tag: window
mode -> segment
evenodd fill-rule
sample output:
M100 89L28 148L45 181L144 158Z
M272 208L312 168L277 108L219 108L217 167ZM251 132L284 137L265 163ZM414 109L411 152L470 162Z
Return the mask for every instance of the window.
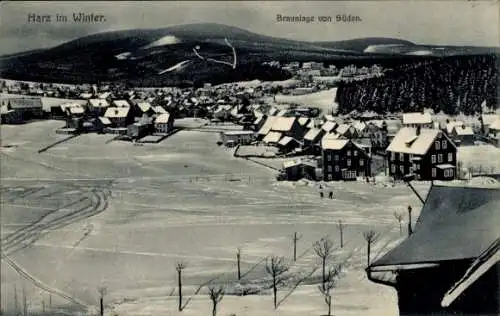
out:
M400 169L401 174L405 175L404 174L404 166L402 165L401 164Z
M339 170L339 166L335 166L335 172L338 172Z
M435 145L436 150L439 150L440 148L440 143L441 142L437 141L436 140Z
M431 158L431 163L436 163L436 155L432 155Z
M351 152L349 149L347 152L347 156L351 156Z
M327 161L331 161L331 156L329 153L327 156Z
M432 168L432 176L433 178L436 177L436 168Z
M328 172L332 172L332 167L330 164L327 169L328 169Z
M409 161L413 161L414 157L413 153L412 155L411 153L409 156Z
M416 168L414 169L419 170L420 170L420 164L416 164Z
M354 156L357 156L358 155L358 151L356 150L354 150Z
M391 173L395 173L395 165L391 165Z
M449 169L449 176L452 177L454 176L454 170L453 169Z
M347 166L351 166L351 159L347 159Z
M391 152L391 160L394 161L395 159L395 153L393 152Z
M442 141L442 147L441 145L442 149L447 149L447 141L445 140Z
M447 170L444 170L444 177L447 177L445 178L449 177L449 170L445 169Z
M334 161L338 161L339 159L339 155L335 155L334 159L336 160Z
M453 160L453 154L452 153L448 153L448 162L452 162Z
M332 180L332 176L330 173L327 177L328 180Z
M409 172L410 174L413 173L413 168L414 170L413 166L410 166L409 168Z
M364 160L362 159L359 160L359 165L362 166L364 166Z
M438 163L442 163L443 161L443 155L442 154L438 154Z

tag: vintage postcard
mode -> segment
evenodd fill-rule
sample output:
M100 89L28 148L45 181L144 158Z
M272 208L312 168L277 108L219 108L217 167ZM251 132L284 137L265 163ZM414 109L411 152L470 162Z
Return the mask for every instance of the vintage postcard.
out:
M92 315L297 316L500 315L500 111L499 84L500 54L499 1L442 1L46 1L4 1L0 3L0 129L1 315Z

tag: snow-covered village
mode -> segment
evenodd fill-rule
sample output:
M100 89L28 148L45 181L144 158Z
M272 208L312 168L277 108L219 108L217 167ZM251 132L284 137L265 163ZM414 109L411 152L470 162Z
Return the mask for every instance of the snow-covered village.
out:
M140 33L130 30L78 36L59 45L25 53L10 52L0 57L1 291L1 315L210 315L214 316L427 315L496 315L500 314L498 266L500 255L500 115L498 92L498 45L444 46L377 37L328 42L287 38L255 29L247 31L228 24L179 24ZM123 4L126 10L138 10L138 4ZM228 2L228 12L244 5ZM156 11L171 4L157 2ZM66 10L64 3L53 6Z

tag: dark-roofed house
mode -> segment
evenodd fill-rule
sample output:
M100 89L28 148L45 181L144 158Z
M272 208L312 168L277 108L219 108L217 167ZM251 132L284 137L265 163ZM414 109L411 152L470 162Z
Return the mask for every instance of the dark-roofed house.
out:
M345 124L340 124L335 130L335 132L345 138L351 139L355 138L359 138L360 136L357 129L352 125L351 124L343 123Z
M126 131L127 126L133 123L134 119L132 115L129 107L108 107L104 115L104 117L108 118L111 122L112 128L124 129L120 132Z
M276 117L271 126L271 131L276 132L281 132L284 136L288 136L297 140L301 139L303 136L304 130L298 121L297 117Z
M104 99L89 99L88 102L87 106L90 113L94 116L103 116L106 110L109 106L108 100Z
M279 140L278 145L280 152L285 154L289 153L295 149L295 148L299 147L300 143L295 139L289 136L284 136Z
M400 178L406 175L415 175L417 180L452 180L456 178L457 154L457 150L456 146L453 142L443 131L436 129L401 128L388 147L386 151L388 161L389 175L395 178Z
M366 270L370 281L393 287L397 291L399 312L400 316L422 315L500 315L499 291L500 231L497 226L500 221L500 186L496 185L477 187L439 184L431 186L422 210L411 235L400 244L370 264Z
M357 177L362 177L371 176L371 163L369 155L362 149L355 144L351 140L345 139L336 139L325 137L321 140L322 153L323 181L342 180L356 180Z

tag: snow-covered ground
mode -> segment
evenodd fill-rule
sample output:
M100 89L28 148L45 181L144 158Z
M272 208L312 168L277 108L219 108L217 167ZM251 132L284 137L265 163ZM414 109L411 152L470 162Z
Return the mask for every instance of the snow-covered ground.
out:
M462 162L462 166L465 168L474 168L477 173L481 169L485 174L494 173L500 173L500 149L492 145L486 144L488 145L466 146L462 146L458 148L457 157L458 161Z
M311 250L312 243L328 235L338 245L338 219L345 223L345 248L336 252L335 261L348 259L347 274L339 283L334 300L334 315L397 315L396 295L392 289L374 284L367 280L363 270L366 258L362 233L370 228L380 232L380 238L374 247L378 256L397 243L400 235L394 212L404 213L409 204L417 211L421 203L405 185L388 186L381 182L374 185L363 183L331 183L335 199L320 199L317 185L274 182L274 172L258 164L232 157L232 151L215 145L218 134L182 130L158 144L139 146L120 141L110 141L113 135L82 135L38 155L37 150L63 137L54 133L61 122L49 121L17 126L1 126L2 145L10 144L15 146L1 149L2 195L1 213L2 237L12 236L8 247L17 251L9 254L11 265L2 259L2 309L13 309L15 285L20 299L21 288L25 287L31 310L41 309L42 299L47 306L50 289L67 296L51 294L52 307L68 308L78 303L93 307L97 304L97 287L107 287L106 305L108 310L113 308L121 315L177 315L175 293L171 294L176 285L175 263L182 261L187 264L184 274L185 296L190 297L201 284L216 277L228 287L236 282L236 248L242 248L242 273L251 272L246 278L248 282L265 278L264 260L269 255L292 256L291 238L296 231L302 236L298 243L299 260L291 268L297 274L306 273L318 264ZM287 297L275 312L270 295L226 296L220 306L220 315L319 315L325 312L325 306L316 286L305 283L293 291L288 287L279 292L279 299ZM203 289L188 305L182 314L203 315L211 310ZM429 186L421 182L416 188L425 195ZM12 269L11 264L25 272L24 277Z
M306 106L318 108L322 110L323 112L328 114L332 113L332 110L335 114L338 108L338 104L334 102L337 92L337 88L333 88L328 90L324 90L313 93L301 95L276 95L275 102L279 104L291 104L289 103L298 104L301 106Z

